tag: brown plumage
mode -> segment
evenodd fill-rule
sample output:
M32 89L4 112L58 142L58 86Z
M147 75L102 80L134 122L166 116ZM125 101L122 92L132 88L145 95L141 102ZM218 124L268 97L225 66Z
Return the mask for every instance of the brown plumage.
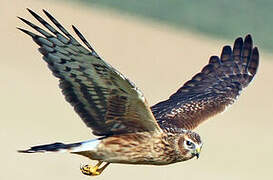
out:
M235 41L233 51L230 46L225 46L222 51L220 58L216 56L211 57L208 64L197 74L189 81L184 84L180 89L167 100L159 103L151 107L154 115L162 129L169 131L173 128L182 128L191 130L197 127L201 122L214 115L223 111L226 107L234 102L242 89L248 85L255 75L258 67L259 60L258 47L252 48L253 45L251 36L247 35L244 40L240 37Z
M233 49L228 45L223 48L220 58L216 56L211 57L208 64L197 74L168 99L155 105L150 108L142 93L132 82L103 60L99 56L78 30L73 26L75 32L87 48L83 46L54 18L48 12L44 11L46 15L61 32L57 30L35 13L28 9L31 14L50 31L48 32L28 21L19 17L26 24L38 31L41 36L20 28L17 28L32 37L39 46L39 50L50 69L60 82L60 87L67 101L71 104L87 126L93 130L93 134L101 136L97 139L69 144L57 143L32 147L19 152L29 153L51 151L55 152L66 151L88 157L99 162L95 167L87 165L81 168L82 172L87 175L98 175L111 163L142 164L163 165L187 160L199 155L202 145L200 135L191 131L208 118L222 111L235 101L241 90L248 85L256 74L259 62L258 48L254 48L251 36L247 35L244 40L240 37L236 39ZM107 162L103 167L99 168L102 162Z

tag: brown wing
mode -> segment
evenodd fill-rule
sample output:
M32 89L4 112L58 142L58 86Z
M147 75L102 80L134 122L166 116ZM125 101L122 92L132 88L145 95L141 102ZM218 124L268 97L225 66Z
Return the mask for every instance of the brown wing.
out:
M259 55L257 47L253 48L253 45L251 35L247 35L244 40L240 37L235 41L233 51L230 46L225 46L222 51L221 57L213 56L210 58L209 63L203 68L201 72L197 74L189 81L184 84L175 94L171 95L169 99L152 106L152 110L156 118L162 129L169 131L171 131L177 128L182 128L191 130L197 127L202 122L213 115L222 112L227 106L232 104L235 101L241 90L249 84L255 75L259 64Z
M73 26L74 30L79 37L90 50L88 50L77 42L48 12L44 11L47 16L57 27L63 34L60 33L34 12L29 10L32 15L52 33L50 33L22 18L19 18L44 36L41 36L20 28L19 29L32 37L35 42L40 46L39 51L43 54L43 58L48 64L48 66L53 73L60 81L60 87L66 99L74 108L88 127L92 128L94 135L108 135L142 131L152 131L157 132L161 131L141 91L131 82L111 66L101 59L79 31Z

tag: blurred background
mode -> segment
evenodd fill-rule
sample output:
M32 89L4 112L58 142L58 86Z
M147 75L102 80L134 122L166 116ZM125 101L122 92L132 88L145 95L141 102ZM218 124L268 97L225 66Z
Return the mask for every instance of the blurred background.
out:
M58 80L51 75L37 50L37 46L29 37L18 31L16 27L30 29L15 17L20 16L38 24L24 8L30 8L45 17L41 10L46 9L60 21L73 35L71 24L76 25L93 46L99 55L133 81L144 93L151 105L167 98L202 68L206 64L211 55L219 55L223 46L232 43L239 36L244 36L248 33L252 33L255 46L259 47L261 58L260 66L257 76L248 88L244 90L236 103L223 114L217 116L201 125L196 131L202 136L204 143L201 156L198 160L192 160L167 166L138 166L113 164L108 167L103 174L95 179L170 179L201 179L241 180L272 179L273 125L272 119L273 111L273 86L272 81L273 57L271 53L273 49L272 23L273 13L271 9L273 1L265 0L243 0L239 1L231 0L218 0L197 1L175 0L168 1L160 0L112 0L71 0L67 1L39 0L3 0L0 9L1 31L0 38L1 42L0 79L1 87L0 100L1 114L0 112L1 167L0 180L64 179L68 180L95 178L82 175L79 169L81 164L90 163L96 163L83 157L69 154L18 154L16 150L27 148L32 145L43 144L55 142L75 142L95 138L66 101L58 87Z

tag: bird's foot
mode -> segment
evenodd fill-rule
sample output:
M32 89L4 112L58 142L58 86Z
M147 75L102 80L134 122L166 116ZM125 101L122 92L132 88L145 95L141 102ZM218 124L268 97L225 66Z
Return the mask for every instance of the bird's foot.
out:
M99 168L99 167L103 162L104 161L99 161L95 166L89 165L87 165L81 166L80 170L81 170L83 174L90 176L96 176L101 174L102 172L110 163L106 163L103 167Z

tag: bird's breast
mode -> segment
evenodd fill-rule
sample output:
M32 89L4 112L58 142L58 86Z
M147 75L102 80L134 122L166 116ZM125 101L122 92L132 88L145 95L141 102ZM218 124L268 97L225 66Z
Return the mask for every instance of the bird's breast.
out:
M137 164L145 164L160 165L169 164L175 162L176 154L174 149L171 144L166 137L162 134L155 134L148 132L137 132L139 133L134 133L118 135L108 137L102 140L97 149L95 156L92 157L95 159L102 160L106 162L116 163Z

